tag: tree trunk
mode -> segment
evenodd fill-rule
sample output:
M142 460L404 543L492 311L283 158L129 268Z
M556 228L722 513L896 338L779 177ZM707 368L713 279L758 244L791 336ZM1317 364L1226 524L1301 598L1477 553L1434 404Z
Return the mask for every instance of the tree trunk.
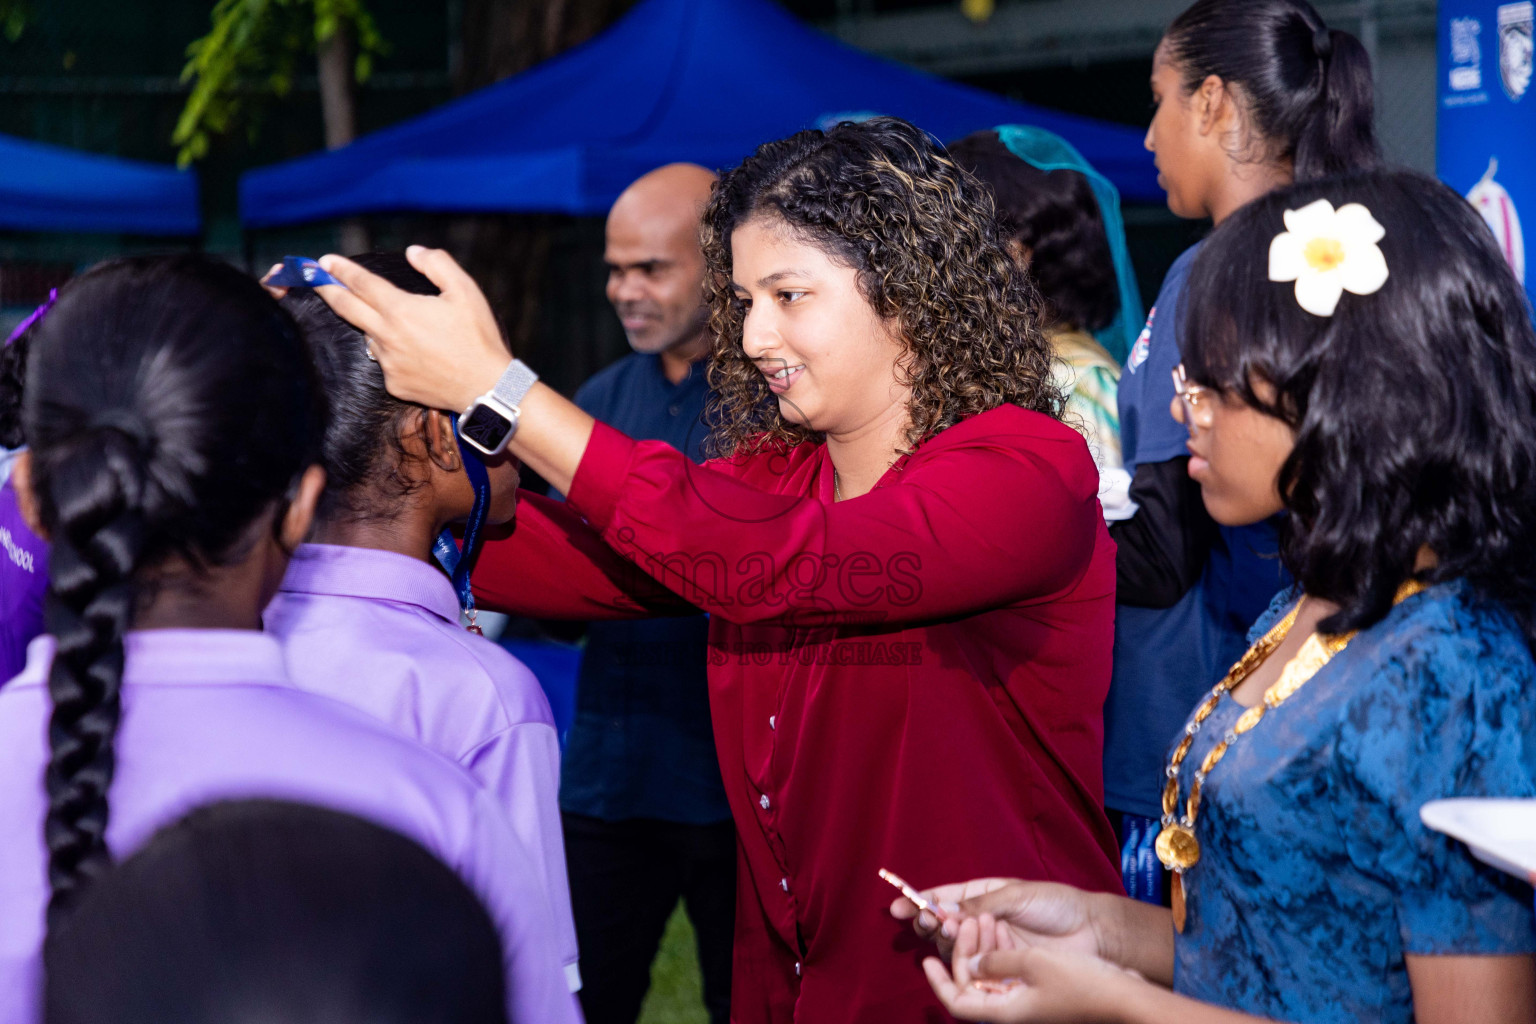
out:
M556 219L553 215L487 215L453 218L447 229L447 245L483 287L516 353L538 366L553 370L568 361L567 340L541 337L537 328ZM546 0L540 4L523 0L464 0L461 24L462 58L455 86L460 93L472 91L518 73L598 34L631 7L636 0Z
M318 47L318 75L326 149L336 149L351 143L356 137L356 102L353 51L350 28L343 23L332 36ZM349 254L364 252L371 247L366 225L361 218L349 218L340 225L338 242L340 251Z

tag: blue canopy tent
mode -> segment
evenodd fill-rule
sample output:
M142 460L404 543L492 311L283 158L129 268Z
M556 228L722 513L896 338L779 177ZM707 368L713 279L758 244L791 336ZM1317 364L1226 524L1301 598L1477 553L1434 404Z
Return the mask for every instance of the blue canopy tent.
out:
M86 153L0 135L0 229L191 236L201 233L197 180L194 173L156 164Z
M928 75L853 49L805 26L769 0L646 0L596 39L524 73L335 150L248 172L240 182L241 217L247 227L262 228L369 212L412 211L604 213L627 183L660 164L685 160L721 169L738 163L759 144L797 131L877 114L900 115L944 140L1003 123L1030 123L1061 134L1114 183L1126 199L1162 201L1153 166L1138 130L1014 103L993 94Z

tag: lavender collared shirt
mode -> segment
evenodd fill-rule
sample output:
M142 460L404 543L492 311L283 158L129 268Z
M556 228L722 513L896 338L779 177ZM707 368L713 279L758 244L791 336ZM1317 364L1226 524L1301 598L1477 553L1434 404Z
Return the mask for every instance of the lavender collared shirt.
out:
M191 809L221 799L268 797L306 802L359 815L412 837L460 873L483 900L500 930L506 962L510 1018L519 1024L580 1021L580 1013L563 977L559 954L562 939L530 857L487 792L457 766L347 706L294 687L287 678L281 647L270 635L243 630L160 630L128 633L107 840L113 855L123 857ZM46 685L54 641L45 635L32 643L25 671L0 688L0 1024L35 1024L39 983L39 955L48 893L43 825L47 804L43 783L50 704Z
M501 647L460 627L458 599L448 578L428 563L391 552L348 546L305 544L294 554L280 592L264 613L265 629L283 642L289 675L296 686L352 705L465 767L502 807L542 876L560 934L560 956L573 992L580 983L558 801L561 755L548 701L534 675Z

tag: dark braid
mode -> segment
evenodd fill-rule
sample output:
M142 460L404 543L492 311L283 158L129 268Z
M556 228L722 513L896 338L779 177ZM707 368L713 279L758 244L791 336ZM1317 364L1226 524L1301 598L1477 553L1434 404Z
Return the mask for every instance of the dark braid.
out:
M53 491L67 495L68 505L57 509L50 561L51 582L46 608L46 629L58 640L49 683L53 706L49 732L52 755L45 780L50 803L45 830L52 890L50 920L66 907L80 885L97 877L110 862L106 845L107 797L115 765L113 743L120 712L119 693L124 661L123 636L131 621L135 592L132 576L144 544L144 519L139 507L146 484L144 443L115 427L85 431L63 463L63 472L76 478Z
M167 588L179 577L157 571L171 562L195 572L244 557L256 537L251 528L264 515L274 516L275 530L303 468L315 461L324 414L312 364L290 317L249 277L203 256L126 259L102 265L67 285L47 317L28 332L31 350L23 401L23 426L30 445L38 514L52 542L46 624L57 642L49 683L52 700L45 831L51 888L50 927L111 860L106 839L124 663L124 640L150 576Z

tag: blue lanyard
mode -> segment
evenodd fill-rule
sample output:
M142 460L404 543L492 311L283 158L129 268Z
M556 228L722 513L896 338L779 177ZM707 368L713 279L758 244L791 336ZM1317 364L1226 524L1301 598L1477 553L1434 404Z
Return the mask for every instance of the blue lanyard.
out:
M476 495L465 525L462 550L450 529L445 529L434 542L433 555L451 579L462 608L469 620L469 631L478 634L482 633L476 622L476 610L472 589L471 576L482 542L481 534L489 510L490 486L487 468L476 453L458 437L458 415L452 415L451 420L454 436L458 444L464 469Z

